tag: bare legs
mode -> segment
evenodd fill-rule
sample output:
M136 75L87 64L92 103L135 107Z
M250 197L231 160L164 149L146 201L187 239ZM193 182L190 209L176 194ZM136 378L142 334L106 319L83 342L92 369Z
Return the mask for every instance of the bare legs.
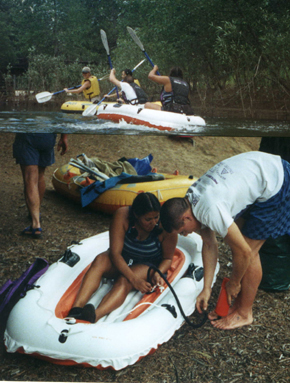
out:
M45 167L40 167L36 165L30 165L26 166L20 164L22 173L24 185L24 193L26 204L31 216L32 224L32 228L40 228L40 207L45 191L45 179L44 177Z
M262 270L259 255L259 251L265 240L254 240L244 237L252 249L252 260L245 273L241 282L241 290L227 316L219 320L216 320L217 316L214 311L209 314L209 318L213 326L220 329L232 329L251 324L253 320L252 308L262 276Z
M108 250L98 255L94 260L91 266L85 275L84 280L83 278L82 284L75 300L73 307L83 307L88 301L93 293L97 290L100 285L101 279L102 277L115 278L118 274L117 269L113 265L109 257Z
M102 253L96 257L84 278L80 289L74 302L73 307L84 307L93 293L97 290L100 285L101 279L103 277L113 278L117 277L119 273L112 263L110 259L107 251ZM96 315L96 321L103 317L122 305L128 294L133 288L130 282L122 275L120 275L114 284L113 288L111 290L103 299L95 311ZM131 266L137 276L138 275L142 278L146 279L147 275L148 266L142 265Z
M108 314L122 305L126 298L129 292L134 289L131 283L122 275L120 275L110 292L105 296L98 307L95 312L96 314L96 321ZM146 280L147 276L148 266L144 265L137 265L132 267L132 271L133 269L135 275Z

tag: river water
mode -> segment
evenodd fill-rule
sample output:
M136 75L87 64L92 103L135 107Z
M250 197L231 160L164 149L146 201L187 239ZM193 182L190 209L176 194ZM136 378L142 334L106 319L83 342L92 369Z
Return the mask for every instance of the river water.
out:
M161 131L157 129L143 126L127 124L126 122L116 123L98 119L95 117L84 117L80 114L68 114L61 111L33 110L4 110L0 112L0 132L31 132L35 133L40 132L72 133L93 134L100 134L159 135L226 136L238 137L240 136L251 137L274 136L290 136L290 125L289 121L254 120L231 118L205 118L206 126L196 126L189 130L181 127L176 131Z

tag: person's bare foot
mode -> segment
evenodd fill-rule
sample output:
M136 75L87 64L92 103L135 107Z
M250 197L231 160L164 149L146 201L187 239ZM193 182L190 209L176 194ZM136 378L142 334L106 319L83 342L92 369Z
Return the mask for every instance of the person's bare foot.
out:
M219 317L217 313L216 314L215 310L211 311L208 315L208 319L212 321L217 321L215 320L219 319Z
M251 313L249 315L245 316L240 315L240 314L237 310L226 316L226 317L216 320L218 319L213 319L211 320L211 324L216 328L224 330L229 330L249 325L253 322L253 317Z

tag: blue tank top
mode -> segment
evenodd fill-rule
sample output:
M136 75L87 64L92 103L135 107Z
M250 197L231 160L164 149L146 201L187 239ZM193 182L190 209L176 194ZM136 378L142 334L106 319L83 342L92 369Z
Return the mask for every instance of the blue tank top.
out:
M124 239L124 244L122 252L123 257L129 266L136 264L146 264L151 263L157 265L162 261L162 251L161 244L158 238L158 228L156 231L155 229L149 234L148 238L143 241L136 239L137 234L137 230L133 227L129 226Z

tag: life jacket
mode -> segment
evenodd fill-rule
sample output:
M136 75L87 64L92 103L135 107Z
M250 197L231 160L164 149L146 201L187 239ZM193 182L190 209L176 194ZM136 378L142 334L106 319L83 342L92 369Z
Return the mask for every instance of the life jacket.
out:
M89 80L91 85L91 86L83 91L85 98L90 100L95 97L99 95L100 95L100 91L99 82L97 78L98 77L92 76L87 79L82 80L82 85L87 81Z
M138 79L134 79L134 83L138 85L140 87L141 87L140 83Z
M134 105L137 104L144 104L148 101L148 97L144 90L134 82L133 83L129 83L129 85L133 88L135 92L137 97L135 99L127 100L125 92L122 92L122 96L125 102L125 103Z
M162 105L166 107L167 106L172 103L174 103L184 105L189 105L190 103L189 98L188 100L189 90L189 85L187 82L180 78L173 77L169 77L171 82L172 90L171 92L167 92L162 89L161 95L161 99Z

